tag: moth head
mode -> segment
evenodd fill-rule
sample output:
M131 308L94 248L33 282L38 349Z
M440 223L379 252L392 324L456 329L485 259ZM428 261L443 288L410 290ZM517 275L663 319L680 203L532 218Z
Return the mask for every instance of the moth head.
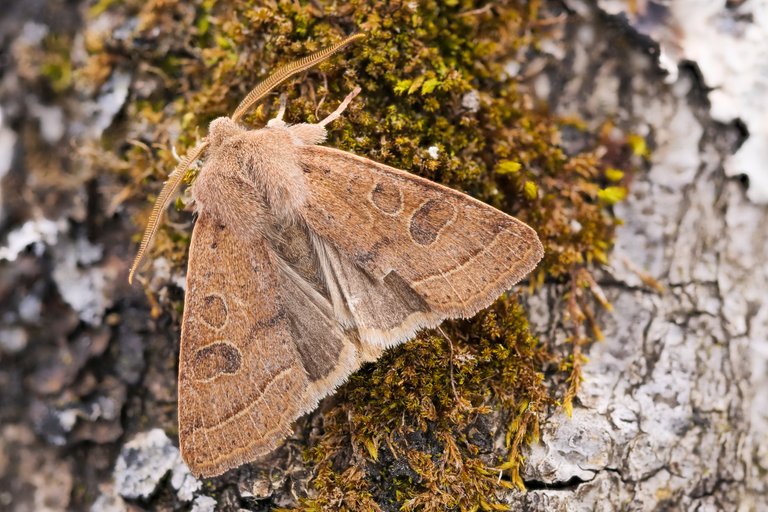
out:
M242 132L244 130L236 124L237 123L228 117L219 117L211 122L209 126L208 140L212 146L217 146L222 144L226 140Z

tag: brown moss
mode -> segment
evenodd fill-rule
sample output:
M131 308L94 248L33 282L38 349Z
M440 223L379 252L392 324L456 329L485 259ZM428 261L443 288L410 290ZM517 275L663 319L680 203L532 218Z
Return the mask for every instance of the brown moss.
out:
M301 502L300 510L339 503L342 510L355 510L339 487L337 465L341 462L364 469L378 481L393 483L376 489L377 503L388 508L402 506L404 510L470 510L494 503L495 489L520 486L519 465L522 460L520 448L537 434L539 415L550 401L540 370L546 354L529 333L524 310L514 298L503 299L470 321L447 323L445 337L440 333L425 333L414 340L385 354L380 361L355 374L343 389L340 404L324 417L324 434L318 443L309 449L309 460L316 468L318 497ZM508 425L509 431L500 433L509 449L505 458L498 458L493 450L494 436L487 430L490 424ZM351 442L353 454L347 454Z

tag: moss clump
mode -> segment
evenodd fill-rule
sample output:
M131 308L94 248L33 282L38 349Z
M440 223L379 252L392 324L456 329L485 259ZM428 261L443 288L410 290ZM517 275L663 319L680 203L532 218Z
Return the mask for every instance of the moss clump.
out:
M137 16L139 27L132 38L93 53L92 58L116 67L129 58L142 62L143 77L156 85L129 105L126 156L132 163L126 177L142 182L137 198L157 190L175 162L168 147L190 148L212 118L230 113L247 91L274 68L331 44L353 31L365 32L366 41L279 88L289 96L288 122L314 121L329 113L356 84L364 93L331 128L329 144L463 190L526 221L537 230L547 254L531 280L534 285L549 279L569 283L567 313L573 333L574 353L560 367L570 374L570 387L563 396L566 405L575 394L580 378L580 344L598 334L591 305L602 296L588 269L592 262L606 262L617 220L610 212L611 205L623 198L627 159L620 156L627 144L609 138L610 130L591 135L575 121L558 119L532 107L533 102L504 67L536 45L539 2L475 2L466 0L409 2L299 2L127 0L117 5L101 1L100 8ZM529 333L523 310L515 299L506 298L471 321L452 323L448 329L453 344L434 332L424 334L356 374L340 392L339 405L324 415L324 432L308 450L307 462L315 473L313 497L302 500L299 509L393 510L497 509L496 489L520 486L521 446L536 437L538 415L550 400L541 381L546 358ZM168 226L159 236L156 251L182 266L188 237ZM506 453L499 459L486 420L500 416L506 420ZM253 126L262 126L278 107L276 94L245 118ZM564 131L576 131L588 142L568 155L560 144Z
M72 43L70 37L53 34L44 38L43 43L43 50L45 57L41 65L40 74L47 82L55 94L59 94L68 90L72 86L73 76L70 54L70 50Z
M335 503L340 510L361 510L355 506L363 496L374 497L376 503L384 509L418 510L471 510L493 506L495 491L501 487L522 487L519 471L521 443L531 441L538 431L538 415L550 401L539 370L547 356L529 332L524 310L515 299L507 297L469 321L446 324L446 333L425 333L409 343L388 352L376 363L355 374L341 391L340 404L324 417L324 434L316 445L309 449L309 460L316 468L318 497L301 501L300 510L326 510ZM495 436L487 430L490 423L508 425L500 437L506 440L507 457L499 459L494 452ZM353 484L343 476L347 472L366 472L370 478L383 484L375 490L367 488L364 481Z

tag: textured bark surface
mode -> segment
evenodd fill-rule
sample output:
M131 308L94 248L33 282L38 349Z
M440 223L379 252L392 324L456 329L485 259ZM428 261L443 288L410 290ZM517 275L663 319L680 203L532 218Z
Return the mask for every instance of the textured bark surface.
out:
M510 502L530 510L763 510L768 504L766 469L767 414L762 397L768 373L768 269L764 263L768 253L767 210L746 201L743 184L722 174L722 160L732 151L739 136L736 128L711 122L702 86L692 68L685 68L674 83L666 83L654 63L655 46L632 34L621 21L605 16L585 2L567 2L576 13L554 53L547 84L552 107L562 113L615 115L617 124L639 133L650 133L655 143L650 172L635 178L628 201L616 208L625 225L619 229L616 247L600 282L615 310L601 316L606 340L591 346L578 403L570 420L558 411L546 421L541 444L532 448L525 477L531 490L527 495L510 497ZM532 302L532 321L544 336L560 332L561 319L551 315L559 296L557 290L544 288ZM640 275L647 274L665 287L661 295L644 284Z
M768 231L768 209L748 203L742 182L724 177L721 163L740 141L740 130L710 120L704 88L692 67L685 68L673 84L656 65L657 47L617 18L606 16L588 1L568 0L557 36L544 47L543 68L529 83L554 111L587 119L613 117L617 125L653 140L651 168L632 183L630 199L616 208L625 222L600 283L615 309L600 316L606 340L590 346L583 384L570 419L555 409L544 424L541 443L531 448L525 473L528 493L510 493L507 502L522 510L761 510L768 507L768 413L759 394L768 384ZM76 64L88 28L81 25L79 2L8 1L0 22L0 198L0 509L27 511L79 509L109 510L148 509L263 509L257 499L264 480L244 472L237 496L232 486L213 496L187 472L170 437L153 427L174 425L175 411L174 354L179 334L170 317L162 332L149 329L149 309L140 290L124 283L136 228L117 207L123 183L72 156L72 138L81 149L97 140L123 105L130 80L117 72L102 89L84 99L76 94L51 105L49 87L30 73L46 30L73 34L76 43L70 55ZM532 325L542 339L564 339L560 288L546 285L529 302ZM153 279L171 279L160 261L153 269ZM294 504L290 488L272 502ZM662 294L649 287L645 274L665 286Z

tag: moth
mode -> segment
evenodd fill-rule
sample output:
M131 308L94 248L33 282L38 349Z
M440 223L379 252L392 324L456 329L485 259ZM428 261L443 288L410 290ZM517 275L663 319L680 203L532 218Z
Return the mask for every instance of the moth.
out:
M365 362L376 360L384 350L412 338L419 329L436 327L446 318L471 317L528 274L542 257L544 251L535 231L524 223L466 195L398 169L319 144L326 138L326 126L340 116L360 89L353 90L334 112L318 123L288 125L283 119L285 103L265 128L250 131L237 123L246 111L281 82L323 60L363 36L359 34L279 69L249 93L231 117L220 117L210 124L208 135L179 163L160 192L128 279L132 280L158 229L162 215L191 164L206 151L206 159L191 189L197 215L189 249L185 304L181 334L178 392L179 443L182 456L194 475L211 477L270 453L290 434L293 421L313 408Z

